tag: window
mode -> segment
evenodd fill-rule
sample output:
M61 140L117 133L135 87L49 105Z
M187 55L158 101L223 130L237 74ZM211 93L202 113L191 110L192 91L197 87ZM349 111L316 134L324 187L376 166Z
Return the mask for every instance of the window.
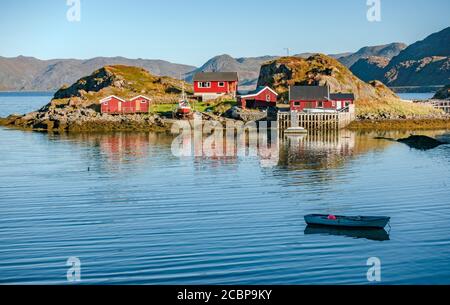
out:
M318 104L318 108L323 108L323 101L319 101Z
M300 102L294 102L294 106L300 106Z
M211 87L211 83L209 82L199 82L198 85L199 88L209 88Z
M102 104L106 105L104 106L108 106L108 102L106 102Z
M266 97L266 101L269 102L271 101L271 97L270 94L267 94Z
M147 101L145 100L141 100L142 105L143 104L147 103Z
M220 87L225 87L225 83L223 82L219 82L218 85Z
M345 102L345 107L349 107L350 106L350 102L348 101Z

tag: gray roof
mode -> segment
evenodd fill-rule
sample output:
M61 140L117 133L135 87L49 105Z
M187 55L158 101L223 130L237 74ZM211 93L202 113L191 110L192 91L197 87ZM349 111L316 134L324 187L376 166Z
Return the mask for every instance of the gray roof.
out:
M351 93L333 93L331 94L330 95L330 99L333 100L355 100L355 95Z
M328 86L291 86L290 89L290 99L293 100L327 100L329 97L329 90Z
M199 73L195 73L193 80L196 81L238 81L238 73L236 72L203 72Z

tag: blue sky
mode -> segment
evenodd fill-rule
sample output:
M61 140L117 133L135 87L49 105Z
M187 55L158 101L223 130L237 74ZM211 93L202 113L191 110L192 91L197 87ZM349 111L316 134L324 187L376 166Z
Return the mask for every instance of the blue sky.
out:
M12 57L21 55L38 57L42 59L59 58L89 58L97 56L123 56L131 58L160 59L199 66L213 56L226 53L236 57L270 55L281 55L285 53L284 48L289 47L292 53L310 52L336 53L356 50L363 46L398 42L412 43L450 25L448 14L450 7L450 0L381 0L382 22L369 23L366 17L368 7L365 0L279 0L275 1L259 0L118 0L81 0L81 22L69 22L66 17L68 7L65 0L1 0L0 5L0 56Z

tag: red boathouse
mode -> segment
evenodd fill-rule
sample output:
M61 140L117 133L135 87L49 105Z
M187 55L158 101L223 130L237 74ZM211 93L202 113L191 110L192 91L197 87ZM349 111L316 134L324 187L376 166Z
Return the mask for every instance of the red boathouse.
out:
M128 100L124 100L116 96L110 96L101 100L100 102L101 106L101 113L114 114L131 114L148 113L150 109L151 99L145 96L141 95Z
M245 95L240 96L238 103L238 105L244 109L249 108L261 108L276 107L277 103L278 94L274 90L267 86L265 87L259 87L255 90Z
M194 95L199 96L204 100L208 100L215 99L221 96L226 95L230 95L234 98L236 97L238 88L238 72L202 72L194 74Z
M123 112L123 105L126 101L118 97L114 96L110 96L105 98L100 101L101 107L101 113L115 114L119 114Z
M123 108L123 113L127 114L128 113L132 114L143 113L148 113L150 108L151 100L151 99L145 96L141 95L137 96L132 99L125 102Z
M289 98L291 111L296 111L303 112L312 110L319 111L346 111L350 106L354 104L355 98L354 94L350 93L330 93L330 90L328 86L291 86L289 89Z

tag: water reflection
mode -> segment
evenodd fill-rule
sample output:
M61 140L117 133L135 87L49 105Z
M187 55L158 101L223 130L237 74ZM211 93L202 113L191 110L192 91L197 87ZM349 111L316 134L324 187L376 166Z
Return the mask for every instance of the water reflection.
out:
M305 230L305 235L322 235L341 236L348 237L356 239L364 239L376 241L389 241L390 237L388 233L383 229L369 230L357 229L359 230L350 229L336 228L316 226L308 226Z
M222 143L212 145L214 151L221 151L217 153L196 155L193 139L184 139L182 144L195 154L188 158L193 160L196 166L203 166L207 164L212 167L219 167L224 165L237 164L244 158L258 158L261 167L279 167L291 170L313 170L334 169L342 167L350 160L370 152L380 152L395 144L402 145L394 141L386 141L385 138L401 138L411 134L407 132L356 132L346 130L311 133L299 136L274 136L269 132L263 141L259 135L257 148L253 147L251 141L238 142L238 140L231 141L226 137ZM154 133L144 133L119 132L115 133L99 133L48 135L52 141L65 141L88 148L89 160L103 163L99 165L112 169L118 169L123 166L130 167L138 167L154 157L166 156L176 159L181 159L172 153L175 136L170 134ZM438 138L445 136L445 131L429 131L422 134ZM232 155L227 154L231 151Z

